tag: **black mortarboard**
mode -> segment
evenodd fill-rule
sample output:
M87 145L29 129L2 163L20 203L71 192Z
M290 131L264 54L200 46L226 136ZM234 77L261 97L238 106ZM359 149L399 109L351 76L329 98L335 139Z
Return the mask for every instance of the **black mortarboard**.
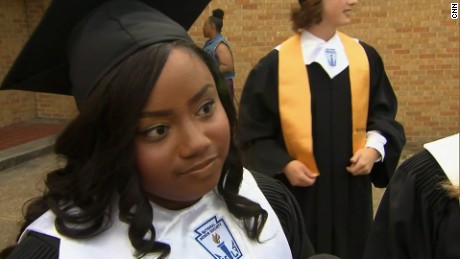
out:
M44 15L31 37L26 43L0 86L4 90L11 89L72 95L76 98L77 104L82 101L103 76L116 64L137 50L153 43L178 39L191 40L186 32L211 0L59 0L53 0Z

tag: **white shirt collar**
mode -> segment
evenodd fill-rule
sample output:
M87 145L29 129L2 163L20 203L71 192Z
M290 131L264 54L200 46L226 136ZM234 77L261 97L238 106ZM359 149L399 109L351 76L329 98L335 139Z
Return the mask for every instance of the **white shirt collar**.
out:
M343 45L337 33L328 41L319 38L304 29L301 34L301 44L303 60L305 65L309 65L314 62L320 64L329 76L331 79L338 75L345 69L349 66L348 58L345 53ZM279 45L275 49L279 50Z
M348 58L347 58L342 42L339 37L337 33L328 41L319 38L307 31L303 30L301 36L301 41L303 56L304 64L309 65L314 62L320 64L327 73L331 79L339 74L349 66Z

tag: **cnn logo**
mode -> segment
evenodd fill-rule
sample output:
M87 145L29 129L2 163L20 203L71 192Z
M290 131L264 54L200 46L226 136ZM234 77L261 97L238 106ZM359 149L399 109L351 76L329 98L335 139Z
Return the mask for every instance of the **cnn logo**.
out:
M451 3L451 19L458 19L458 3Z

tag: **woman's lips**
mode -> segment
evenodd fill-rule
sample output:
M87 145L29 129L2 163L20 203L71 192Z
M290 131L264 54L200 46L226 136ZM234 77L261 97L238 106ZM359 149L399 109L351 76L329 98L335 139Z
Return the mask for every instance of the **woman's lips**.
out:
M198 173L202 172L206 169L212 165L216 158L217 157L213 157L205 160L196 164L183 172L183 173L180 174L183 175L194 173Z

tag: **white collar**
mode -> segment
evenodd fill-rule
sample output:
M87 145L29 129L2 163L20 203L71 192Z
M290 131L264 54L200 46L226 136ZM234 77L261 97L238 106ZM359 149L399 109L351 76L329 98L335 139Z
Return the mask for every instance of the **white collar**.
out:
M316 36L305 30L303 30L301 34L301 42L303 59L305 64L309 65L314 62L320 64L327 73L331 79L339 74L349 66L348 58L345 53L344 47L337 33L328 41L326 41Z
M195 204L187 208L180 210L170 210L162 207L152 202L150 202L154 212L154 225L156 228L158 238L164 234L166 235L170 228L162 226L176 226L181 223L174 220L179 220L185 217L189 219L186 225L190 225L190 220L203 214L204 211L212 207L211 211L215 211L217 207L224 203L223 198L218 193L217 186L214 190L206 194ZM240 195L257 202L266 210L270 210L272 209L270 205L263 195L259 188L253 188L258 185L251 173L246 169L244 169L243 178L240 189ZM259 241L265 242L273 238L278 233L277 229L270 228L270 224L267 224L267 227L264 227L259 237ZM228 212L226 208L225 208L224 212L238 224L242 231L245 229L243 223L234 216ZM187 226L191 228L194 226Z
M425 144L424 148L430 152L437 161L445 173L452 184L458 186L460 185L459 168L459 133L447 137L436 141Z

